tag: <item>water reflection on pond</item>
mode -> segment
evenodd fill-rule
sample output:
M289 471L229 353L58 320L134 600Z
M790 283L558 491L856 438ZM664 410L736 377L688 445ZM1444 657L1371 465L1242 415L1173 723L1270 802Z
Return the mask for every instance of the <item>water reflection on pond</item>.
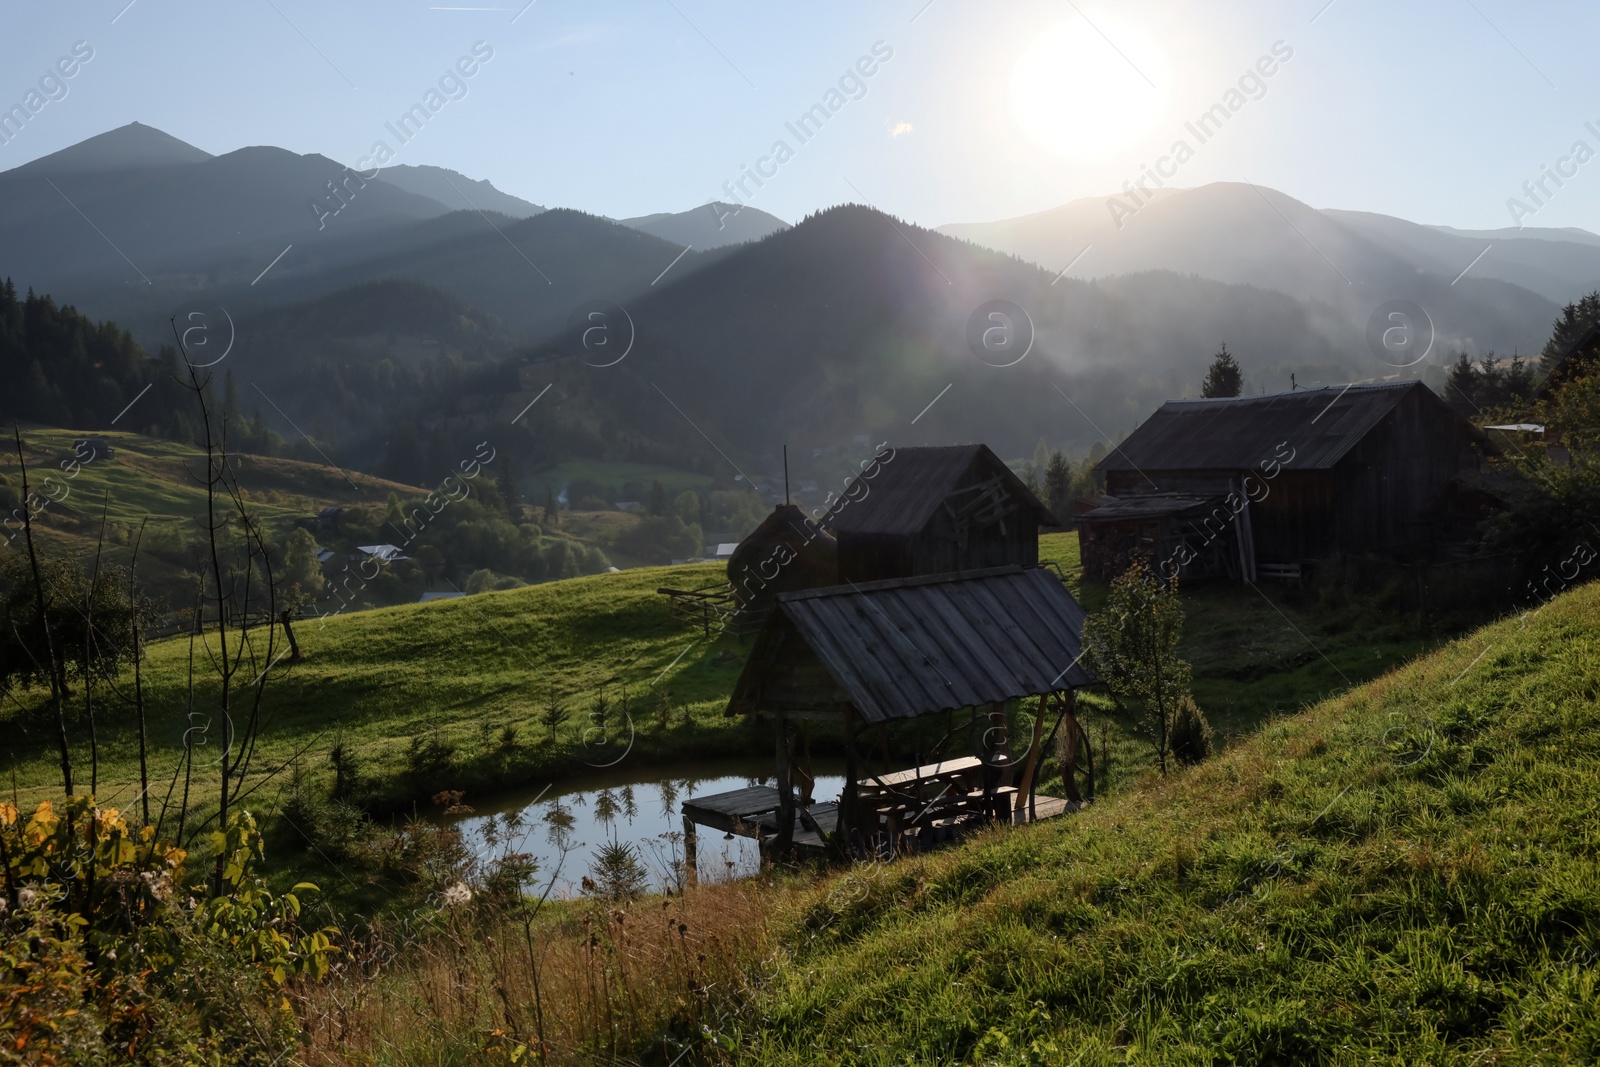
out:
M556 897L577 894L586 876L598 879L597 862L608 844L613 861L625 850L630 851L643 876L645 888L656 890L680 885L684 850L680 806L686 798L772 783L770 764L741 760L674 768L641 769L630 775L610 775L579 788L545 789L498 799L455 821L468 847L484 861L509 852L531 853L539 867L532 884L542 889L554 876ZM703 882L751 875L759 869L759 850L753 838L728 838L702 827L699 836L697 873ZM822 800L835 799L843 785L842 775L819 774L813 795Z

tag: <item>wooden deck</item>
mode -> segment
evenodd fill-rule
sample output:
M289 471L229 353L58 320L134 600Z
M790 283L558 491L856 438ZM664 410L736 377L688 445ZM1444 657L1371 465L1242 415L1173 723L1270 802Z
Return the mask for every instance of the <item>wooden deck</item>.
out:
M690 798L681 805L682 816L693 823L724 832L763 840L777 832L778 790L770 785L744 788L718 794ZM817 802L808 807L797 807L798 819L797 836L802 831L827 835L836 829L838 806L836 802Z

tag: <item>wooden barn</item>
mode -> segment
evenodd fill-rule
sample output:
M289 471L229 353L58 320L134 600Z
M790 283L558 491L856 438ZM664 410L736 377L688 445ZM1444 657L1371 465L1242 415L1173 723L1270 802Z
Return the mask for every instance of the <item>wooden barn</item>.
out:
M691 848L696 825L756 837L767 847L822 849L830 845L855 854L923 848L956 835L969 826L1046 817L1069 810L1069 801L1035 795L1040 769L1058 729L1066 729L1064 780L1072 787L1080 728L1073 713L1075 689L1095 681L1080 662L1084 612L1056 574L1042 567L1009 566L964 573L907 578L780 593L729 700L728 714L768 716L775 730L776 784L688 799L681 808ZM812 729L840 731L848 759L843 790L836 800L813 797L808 738ZM916 767L898 768L888 763L890 729L931 716L948 720L947 746L936 745ZM1005 713L1027 697L1038 701L1030 734L1013 737Z
M856 478L820 522L836 537L841 582L862 582L1038 562L1038 528L1057 524L1054 515L985 444L899 448L880 453L868 469Z
M1216 577L1253 581L1259 576L1298 577L1302 564L1343 553L1421 560L1450 532L1440 528L1440 501L1495 448L1486 436L1419 381L1302 390L1258 397L1169 401L1096 466L1110 497L1078 517L1085 576L1103 580L1116 575L1134 555L1186 580Z
M727 582L692 590L663 588L657 591L669 598L671 616L708 634L714 629L746 636L759 630L779 593L827 586L1005 566L1038 564L1038 529L1057 520L1017 476L985 445L888 448L876 454L820 519L815 521L794 505L782 504L736 548L728 562Z

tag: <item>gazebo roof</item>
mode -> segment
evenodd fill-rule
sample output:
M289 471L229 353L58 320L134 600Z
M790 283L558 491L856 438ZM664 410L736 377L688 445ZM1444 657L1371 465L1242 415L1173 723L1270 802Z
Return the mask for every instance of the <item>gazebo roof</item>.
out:
M834 714L846 702L868 723L913 718L1092 684L1096 680L1081 663L1084 611L1056 574L1044 568L1011 567L829 587L783 594L760 633L729 702L729 714L768 711L799 715Z

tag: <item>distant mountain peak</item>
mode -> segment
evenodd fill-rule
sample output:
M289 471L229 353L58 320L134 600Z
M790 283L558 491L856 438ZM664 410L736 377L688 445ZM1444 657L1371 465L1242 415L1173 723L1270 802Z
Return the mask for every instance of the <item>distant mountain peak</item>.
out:
M775 216L747 205L738 205L715 201L683 212L665 212L618 220L623 225L648 233L679 245L690 245L699 251L761 239L789 228L788 224Z
M212 155L157 128L135 121L89 138L59 151L32 161L16 169L26 169L34 173L67 174L122 170L132 170L195 164L211 159Z
M452 211L463 210L492 211L519 219L527 218L545 212L546 208L502 191L485 179L471 179L452 169L429 165L396 165L383 168L379 173L379 179L413 194L429 197Z

